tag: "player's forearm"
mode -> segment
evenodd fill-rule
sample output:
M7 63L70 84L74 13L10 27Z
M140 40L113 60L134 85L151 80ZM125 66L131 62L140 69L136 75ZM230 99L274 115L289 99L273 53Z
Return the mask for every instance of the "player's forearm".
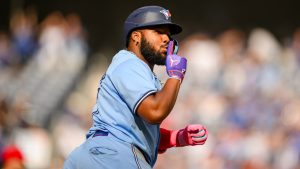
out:
M156 112L159 117L160 117L161 121L167 117L173 108L175 104L178 94L180 87L180 81L177 79L169 78L166 82L164 86L161 91L157 92L154 96L156 103Z
M140 116L150 123L160 124L169 114L174 106L174 105L176 101L180 86L180 81L177 79L169 78L171 79L168 79L163 88L158 92L145 98L145 99L138 108L137 111Z

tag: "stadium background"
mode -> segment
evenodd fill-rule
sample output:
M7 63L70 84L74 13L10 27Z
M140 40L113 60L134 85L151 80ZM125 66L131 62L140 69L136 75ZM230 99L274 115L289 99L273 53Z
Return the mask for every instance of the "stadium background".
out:
M189 69L173 113L168 118L163 125L170 128L180 128L189 123L201 123L207 126L210 133L206 146L171 149L159 157L156 169L174 168L179 169L223 169L227 168L260 169L272 168L285 169L295 169L300 168L300 59L300 15L298 11L300 2L295 0L282 1L236 0L219 1L215 0L195 1L132 1L89 1L53 0L49 1L25 0L4 0L0 4L0 152L4 152L10 145L16 146L25 158L21 160L28 169L52 169L61 168L64 159L70 151L84 140L84 135L91 124L91 110L95 100L97 84L99 79L105 71L114 53L123 47L122 22L132 10L144 5L161 5L171 10L175 22L181 24L184 29L183 33L175 37L180 41L180 54L189 58ZM163 68L157 66L155 70L163 83L166 78Z

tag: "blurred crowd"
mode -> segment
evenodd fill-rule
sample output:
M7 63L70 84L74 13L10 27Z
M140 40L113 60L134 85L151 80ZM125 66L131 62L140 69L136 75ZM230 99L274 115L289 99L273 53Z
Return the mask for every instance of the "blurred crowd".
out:
M300 169L300 29L283 40L279 40L269 31L263 28L256 28L247 33L241 29L227 29L215 36L200 32L190 35L180 42L179 54L188 58L188 65L186 76L182 84L178 99L172 112L161 126L171 129L183 128L188 124L199 123L205 125L209 132L208 140L204 146L173 148L159 156L155 169ZM85 140L85 134L91 125L91 110L95 102L98 82L105 72L111 57L100 52L92 54L91 61L87 62L89 50L86 38L86 32L79 16L73 13L64 15L59 12L52 12L39 23L35 11L30 8L24 11L16 11L11 18L9 33L0 31L0 161L1 168L54 169L61 168L66 157L73 149ZM164 67L155 67L155 72L163 84L167 78ZM112 55L117 51L112 51Z
M163 125L170 128L179 129L190 123L199 123L204 125L208 128L209 134L208 140L204 146L181 148L168 150L165 156L160 156L157 169L171 168L176 169L194 169L198 168L209 169L300 169L300 28L295 33L281 41L269 31L263 28L254 28L248 34L241 30L232 28L224 31L218 35L213 37L201 32L191 35L182 41L179 55L188 57L188 66L185 78L182 85L180 95L172 113ZM158 74L162 75L164 68L158 70Z
M0 163L3 169L20 169L24 168L33 169L60 168L64 156L60 157L62 149L58 146L61 132L55 135L54 133L58 126L56 119L61 117L59 110L63 105L70 92L74 89L81 76L86 64L89 50L86 40L86 34L80 16L75 13L62 14L61 12L55 11L46 16L42 21L38 21L37 14L34 8L29 8L25 10L16 10L11 17L9 31L0 31L0 156ZM73 130L68 130L70 134Z

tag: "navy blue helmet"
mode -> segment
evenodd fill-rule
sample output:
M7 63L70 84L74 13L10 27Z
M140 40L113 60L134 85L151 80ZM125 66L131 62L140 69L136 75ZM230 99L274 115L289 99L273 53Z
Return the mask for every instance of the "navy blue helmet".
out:
M169 26L171 35L177 34L181 32L182 30L181 26L175 23L172 23L171 18L171 13L166 9L162 7L158 6L144 6L133 11L127 18L124 23L124 36L127 40L127 38L132 31L138 28L150 27L151 26L165 25Z

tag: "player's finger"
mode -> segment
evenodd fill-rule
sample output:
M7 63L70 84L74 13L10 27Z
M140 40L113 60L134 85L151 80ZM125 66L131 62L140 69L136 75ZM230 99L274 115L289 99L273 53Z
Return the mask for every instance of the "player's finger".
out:
M192 136L192 139L198 140L202 140L207 138L207 137L206 133L205 135L200 135L202 136L196 135L198 136Z
M202 142L194 142L193 146L194 145L201 145L205 144L205 141L200 141Z
M167 56L170 55L174 54L173 53L174 47L174 41L172 40L170 40L168 44L167 52Z
M188 128L188 132L191 133L197 133L202 130L204 130L202 129L206 130L204 126L196 124L192 125L189 125Z
M205 143L205 142L207 139L207 135L206 135L202 137L192 137L193 142L196 144L200 144Z
M189 134L193 137L201 137L206 134L206 131L203 129L200 130L198 129L196 130L189 132Z

